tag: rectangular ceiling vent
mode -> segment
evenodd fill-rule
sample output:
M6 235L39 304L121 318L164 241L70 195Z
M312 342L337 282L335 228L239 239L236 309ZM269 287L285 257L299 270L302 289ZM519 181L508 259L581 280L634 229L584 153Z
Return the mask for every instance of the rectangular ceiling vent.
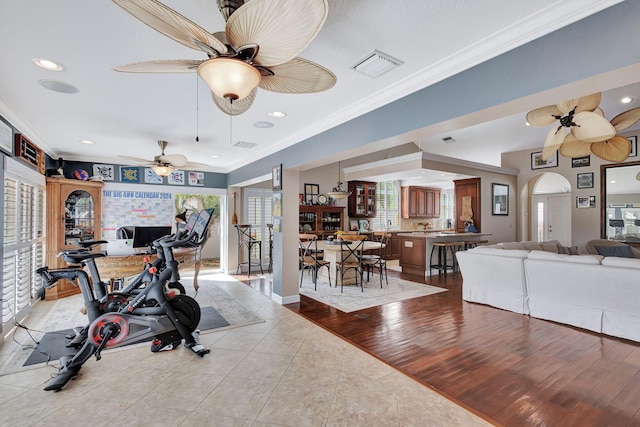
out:
M403 64L403 62L390 56L376 50L375 51L356 63L351 68L355 70L371 77L376 78L391 70L396 68Z
M244 148L252 148L257 144L255 143L243 141L239 141L234 144L233 145L237 147Z
M457 141L452 137L448 136L441 139L446 143L453 143Z

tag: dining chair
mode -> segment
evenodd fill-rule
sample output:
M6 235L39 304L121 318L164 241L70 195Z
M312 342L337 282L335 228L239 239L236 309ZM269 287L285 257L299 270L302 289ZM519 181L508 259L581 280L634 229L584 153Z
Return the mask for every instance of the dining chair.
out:
M254 234L252 232L252 226L249 224L234 224L237 230L238 240L238 262L236 274L239 274L244 266L246 266L248 271L248 276L251 276L251 267L259 267L261 272L264 273L262 266L262 251L261 240L255 238ZM252 254L257 246L258 258L252 258ZM243 256L245 251L244 248L246 248L247 258L243 261Z
M360 278L360 284L362 292L364 291L363 286L363 266L360 259L361 252L364 245L365 235L342 235L340 242L341 247L340 256L336 263L336 288L339 274L340 278L341 288L341 293L343 292L344 278L345 273L350 270L354 270L356 279L356 287L358 283L358 275Z
M300 266L301 270L300 283L301 288L305 269L309 269L312 275L312 279L314 284L314 289L317 290L317 281L318 271L323 267L327 267L329 285L331 286L330 270L331 270L329 261L324 260L322 251L318 250L317 243L317 236L313 234L299 234L300 260Z
M391 237L391 233L379 232L374 232L371 240L380 243L380 247L376 249L376 253L365 253L360 256L363 267L367 272L367 281L369 281L370 274L373 268L377 268L379 272L381 289L382 287L382 281L383 273L387 285L388 285L387 266L387 253Z

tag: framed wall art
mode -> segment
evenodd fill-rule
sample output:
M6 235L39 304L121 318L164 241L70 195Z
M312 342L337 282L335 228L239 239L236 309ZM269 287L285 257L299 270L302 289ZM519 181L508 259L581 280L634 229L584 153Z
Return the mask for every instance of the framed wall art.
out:
M304 184L305 198L305 204L308 205L313 205L318 204L319 186L318 184L310 184L306 183Z
M636 157L637 155L637 136L631 136L627 138L631 141L631 151L629 155L629 157Z
M492 215L509 215L509 208L508 204L509 196L509 186L504 184L492 183Z
M278 164L272 168L272 190L276 191L278 190L282 190L282 164Z
M594 173L590 172L592 173L578 173L577 176L577 188L580 189L589 188L593 188L594 186Z
M573 158L571 160L572 164L572 168L590 166L590 155L585 156Z
M2 120L0 118L0 150L8 154L13 154L13 131L11 127Z
M558 152L556 151L549 159L545 160L542 157L542 151L536 152L531 153L531 170L546 168L557 167L558 165Z
M576 198L576 208L595 208L596 201L596 197L594 196L579 196L577 197Z

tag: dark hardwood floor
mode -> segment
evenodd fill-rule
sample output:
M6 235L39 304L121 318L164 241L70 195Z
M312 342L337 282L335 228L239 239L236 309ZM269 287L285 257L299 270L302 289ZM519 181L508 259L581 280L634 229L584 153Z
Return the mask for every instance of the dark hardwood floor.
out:
M509 426L640 426L640 344L603 335L478 304L463 302L461 298L462 279L459 273L424 279L389 271L390 275L446 288L450 291L349 313L345 313L301 295L301 302L286 307L343 338L495 424ZM264 293L270 292L262 279L244 281Z

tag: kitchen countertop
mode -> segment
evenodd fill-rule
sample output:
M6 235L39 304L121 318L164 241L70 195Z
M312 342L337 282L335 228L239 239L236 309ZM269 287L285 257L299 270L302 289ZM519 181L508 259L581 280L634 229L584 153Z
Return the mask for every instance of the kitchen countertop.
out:
M450 233L432 230L430 231L419 232L403 233L399 233L399 236L410 237L423 237L428 239L431 238L441 238L454 237L489 236L492 234L490 233L455 232Z

